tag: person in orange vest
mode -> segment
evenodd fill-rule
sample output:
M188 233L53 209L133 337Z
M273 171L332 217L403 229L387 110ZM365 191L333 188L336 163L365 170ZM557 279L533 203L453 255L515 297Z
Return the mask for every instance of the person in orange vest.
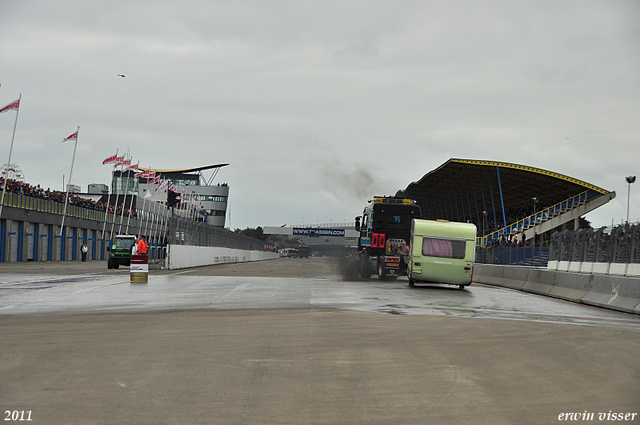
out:
M142 235L139 239L138 244L138 255L147 255L147 253L148 247L145 239Z

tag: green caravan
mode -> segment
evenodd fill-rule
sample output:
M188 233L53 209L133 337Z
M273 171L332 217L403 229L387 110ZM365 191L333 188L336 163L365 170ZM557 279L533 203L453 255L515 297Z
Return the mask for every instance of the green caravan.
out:
M413 219L411 227L411 241L409 251L409 261L407 275L409 279L409 286L413 286L417 283L431 283L457 285L462 289L471 284L475 255L476 235L477 229L475 225L471 223L450 222L443 220L431 220Z

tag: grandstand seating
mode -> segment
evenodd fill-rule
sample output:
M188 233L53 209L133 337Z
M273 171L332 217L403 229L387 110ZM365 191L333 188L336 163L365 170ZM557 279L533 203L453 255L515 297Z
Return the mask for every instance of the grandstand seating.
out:
M478 245L483 246L489 244L493 244L501 240L504 236L525 234L525 241L533 238L536 234L540 234L577 218L605 203L609 201L616 194L602 194L592 190L587 190L581 193L535 213L507 226L497 230L483 237L478 237Z

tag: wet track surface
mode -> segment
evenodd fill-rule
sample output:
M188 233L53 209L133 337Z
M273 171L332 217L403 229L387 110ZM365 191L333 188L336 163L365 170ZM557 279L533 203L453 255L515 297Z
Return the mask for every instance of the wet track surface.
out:
M406 279L382 283L376 279L362 280L345 280L338 274L306 277L219 276L204 275L196 269L172 271L150 272L148 283L131 283L127 269L84 273L70 275L20 274L2 273L0 287L0 315L46 314L129 313L149 313L166 311L195 310L283 309L318 308L368 312L397 315L428 315L519 320L640 329L640 317L502 288L473 285L462 290L451 286L428 285L409 288ZM215 273L215 267L210 267L208 274Z
M130 283L129 269L107 270L105 262L26 264L0 264L0 406L3 411L30 412L34 424L246 424L354 424L533 425L555 423L562 412L616 412L630 415L639 413L640 317L507 289L474 284L463 290L448 286L420 286L409 289L407 280L387 281L354 279L350 268L330 258L276 260L171 271L150 270L148 283Z

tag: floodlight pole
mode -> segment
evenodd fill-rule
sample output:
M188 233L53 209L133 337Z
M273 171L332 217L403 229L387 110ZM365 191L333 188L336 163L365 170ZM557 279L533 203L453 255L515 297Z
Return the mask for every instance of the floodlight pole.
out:
M628 227L629 224L629 215L630 195L630 185L636 181L636 176L629 176L625 178L628 185L628 197L627 214L627 218L626 223Z

